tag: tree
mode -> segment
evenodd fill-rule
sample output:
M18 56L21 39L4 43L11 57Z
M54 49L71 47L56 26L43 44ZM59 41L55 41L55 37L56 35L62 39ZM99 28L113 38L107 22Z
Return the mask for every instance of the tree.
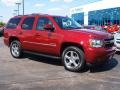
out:
M0 22L0 27L3 27L5 24L6 23Z

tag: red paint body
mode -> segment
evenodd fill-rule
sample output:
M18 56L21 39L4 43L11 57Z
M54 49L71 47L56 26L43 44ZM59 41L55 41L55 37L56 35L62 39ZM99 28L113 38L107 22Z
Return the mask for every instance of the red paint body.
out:
M69 43L69 47L71 45L75 45L79 46L83 48L85 54L85 58L86 62L91 64L95 62L100 62L107 59L111 56L114 55L115 52L116 51L111 48L113 47L109 48L104 48L106 47L98 48L94 48L90 46L89 41L91 39L107 39L112 37L107 33L102 32L98 31L86 30L62 30L57 24L54 20L52 16L48 15L43 15L44 16L50 19L54 25L55 27L55 28L54 32L44 31L37 31L36 28L37 21L42 15L34 15L35 19L34 25L32 30L23 30L21 29L21 25L23 21L27 16L22 16L22 19L19 24L15 30L5 29L4 34L4 40L5 44L9 46L11 36L12 37L14 37L18 39L21 43L23 49L25 50L42 53L51 55L56 56L61 56L61 52L62 48L65 43ZM16 18L15 16L14 18Z

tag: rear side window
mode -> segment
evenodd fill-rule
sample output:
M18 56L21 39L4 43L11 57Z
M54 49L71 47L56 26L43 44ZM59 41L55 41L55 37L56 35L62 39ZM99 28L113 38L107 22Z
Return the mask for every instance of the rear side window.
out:
M21 19L22 18L12 18L8 23L6 27L8 29L15 29L19 23Z
M21 28L25 30L32 30L35 18L36 17L29 17L25 19L22 24Z

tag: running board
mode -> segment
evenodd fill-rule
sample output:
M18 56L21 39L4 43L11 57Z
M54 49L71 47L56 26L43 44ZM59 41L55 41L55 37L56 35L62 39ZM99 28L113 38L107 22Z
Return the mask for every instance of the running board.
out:
M32 54L45 57L56 59L60 59L60 57L49 55L39 53L35 52L28 51L24 51L24 53Z

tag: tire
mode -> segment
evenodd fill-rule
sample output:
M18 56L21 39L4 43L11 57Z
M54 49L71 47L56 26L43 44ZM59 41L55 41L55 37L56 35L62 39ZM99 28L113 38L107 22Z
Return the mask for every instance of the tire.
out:
M3 34L0 30L0 37L4 36L3 35Z
M67 70L74 72L78 72L82 70L83 70L83 69L85 65L85 60L84 53L80 48L73 46L69 46L71 47L68 47L63 51L62 56L62 61L65 68Z
M12 41L10 45L10 49L11 55L15 58L21 58L23 54L22 48L21 47L21 43L17 40L13 40L15 41Z

